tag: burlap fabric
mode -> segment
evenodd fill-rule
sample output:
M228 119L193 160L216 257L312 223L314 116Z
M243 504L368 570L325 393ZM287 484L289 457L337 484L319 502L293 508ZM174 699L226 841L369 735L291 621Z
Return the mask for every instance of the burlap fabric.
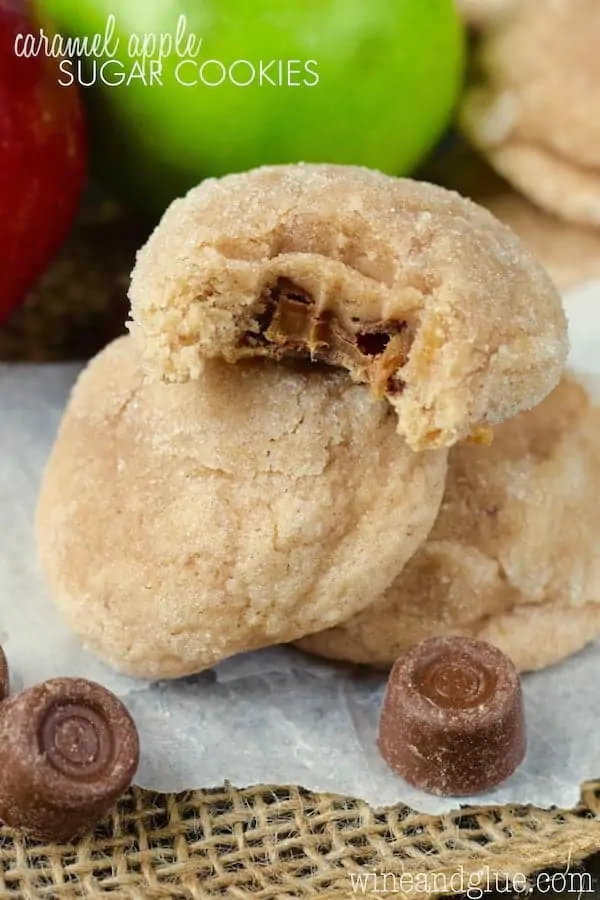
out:
M197 791L179 795L156 795L136 789L124 797L114 814L93 833L74 846L46 846L25 843L6 830L0 832L0 897L12 900L96 898L108 893L113 900L150 900L154 898L277 898L340 898L382 895L381 874L414 876L415 893L403 894L423 900L450 891L461 881L487 867L501 879L555 865L574 864L600 846L600 797L591 786L585 791L585 801L576 811L543 811L527 807L481 808L442 817L418 815L402 805L378 812L354 799L311 794L295 787L264 786L242 789L226 786L219 789Z
M383 896L416 897L420 900L464 890L469 878L486 869L488 877L501 883L516 874L528 876L543 868L573 865L600 848L600 781L584 786L580 805L575 810L544 810L523 806L466 809L440 818L418 814L403 805L377 811L359 800L310 793L298 787L260 786L241 789L228 785L175 795L157 795L134 788L104 823L74 846L48 846L26 841L0 826L0 900L77 900L108 895L115 900L151 900L155 898L278 898ZM109 205L87 211L59 260L8 325L0 328L0 360L42 361L87 358L122 330L126 306L124 293L133 256L145 230L128 221Z

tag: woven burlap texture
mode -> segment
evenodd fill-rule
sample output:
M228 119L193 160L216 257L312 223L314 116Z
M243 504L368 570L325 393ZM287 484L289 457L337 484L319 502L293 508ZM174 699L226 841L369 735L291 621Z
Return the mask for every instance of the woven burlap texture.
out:
M97 830L73 846L49 846L25 842L9 830L0 830L0 897L4 900L78 900L109 895L114 900L233 898L335 898L381 896L381 884L373 875L409 873L414 879L414 892L395 892L395 896L426 900L455 889L452 875L459 873L463 882L486 867L501 881L516 873L529 875L541 868L575 864L600 846L600 782L585 786L580 807L572 811L544 811L530 807L472 808L440 817L421 815L402 805L378 811L358 800L310 793L296 787L266 786L238 789L231 786L176 795L158 795L135 789L125 796L114 813Z
M372 876L413 874L416 894L396 889L393 896L426 899L449 892L485 868L500 881L516 873L529 875L540 869L574 864L600 848L600 782L585 786L578 809L545 811L529 807L479 808L437 818L419 814L402 805L378 812L359 800L312 794L296 787L267 786L239 789L230 786L175 795L158 795L136 789L125 795L115 812L97 830L73 846L45 846L23 840L9 830L0 828L0 900L77 900L109 895L112 900L152 900L156 898L307 898L381 897L383 884ZM0 361L44 361L87 358L123 330L128 272L144 231L109 204L85 209L79 225L56 262L11 321L0 329Z

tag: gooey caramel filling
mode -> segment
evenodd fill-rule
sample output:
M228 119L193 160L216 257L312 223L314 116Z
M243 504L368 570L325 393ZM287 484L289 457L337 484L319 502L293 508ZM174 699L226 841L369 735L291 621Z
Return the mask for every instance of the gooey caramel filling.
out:
M304 289L286 278L280 278L263 298L262 310L256 317L258 331L245 333L242 343L249 355L309 355L312 360L359 371L372 388L374 394L379 400L386 395L401 393L404 384L397 374L407 361L413 339L407 322L383 320L368 322L351 319L344 323L329 309L316 312L314 300Z

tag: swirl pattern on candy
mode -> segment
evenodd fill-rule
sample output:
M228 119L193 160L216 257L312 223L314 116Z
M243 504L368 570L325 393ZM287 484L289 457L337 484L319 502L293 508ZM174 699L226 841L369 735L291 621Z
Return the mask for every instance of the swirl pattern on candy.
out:
M485 643L467 638L438 638L419 644L397 661L390 674L379 725L379 750L389 766L415 787L438 795L465 796L484 792L507 779L523 761L526 748L525 722L521 687L518 675L513 665L499 650Z
M70 840L101 819L130 785L139 763L139 741L135 724L121 701L103 687L83 679L59 678L36 685L4 702L0 707L0 817L6 824L41 840L64 842Z

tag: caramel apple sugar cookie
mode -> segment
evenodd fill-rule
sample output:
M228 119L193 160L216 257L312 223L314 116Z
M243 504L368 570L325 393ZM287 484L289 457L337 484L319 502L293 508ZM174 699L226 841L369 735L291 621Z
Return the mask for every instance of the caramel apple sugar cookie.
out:
M600 409L593 406L583 386L568 377L538 408L498 427L491 447L461 445L450 452L447 483L441 510L430 536L380 601L339 626L299 641L300 648L330 658L389 668L405 650L427 638L450 635L470 636L492 643L512 659L519 670L537 669L555 663L600 636L600 503Z
M303 356L347 368L355 381L370 384L374 397L386 397L398 413L398 431L413 449L448 446L465 437L485 440L492 425L540 402L558 382L567 352L566 321L558 294L547 275L512 232L481 207L445 189L360 168L323 165L299 165L264 168L205 182L172 204L138 256L131 283L132 332L148 372L165 380L182 382L200 377L202 358L221 358L233 363L247 357Z
M466 94L461 115L462 126L469 139L484 152L496 169L519 190L544 209L585 226L600 226L600 55L600 4L595 0L519 0L506 18L483 31L476 58L477 80Z
M446 450L414 454L396 434L394 411L348 379L346 373L253 360L232 366L220 360L206 361L200 380L177 385L146 381L130 337L115 341L90 363L74 387L41 486L36 525L39 560L55 603L90 650L117 670L147 678L171 678L198 672L235 653L291 640L347 618L380 596L428 534L439 508L446 474Z

